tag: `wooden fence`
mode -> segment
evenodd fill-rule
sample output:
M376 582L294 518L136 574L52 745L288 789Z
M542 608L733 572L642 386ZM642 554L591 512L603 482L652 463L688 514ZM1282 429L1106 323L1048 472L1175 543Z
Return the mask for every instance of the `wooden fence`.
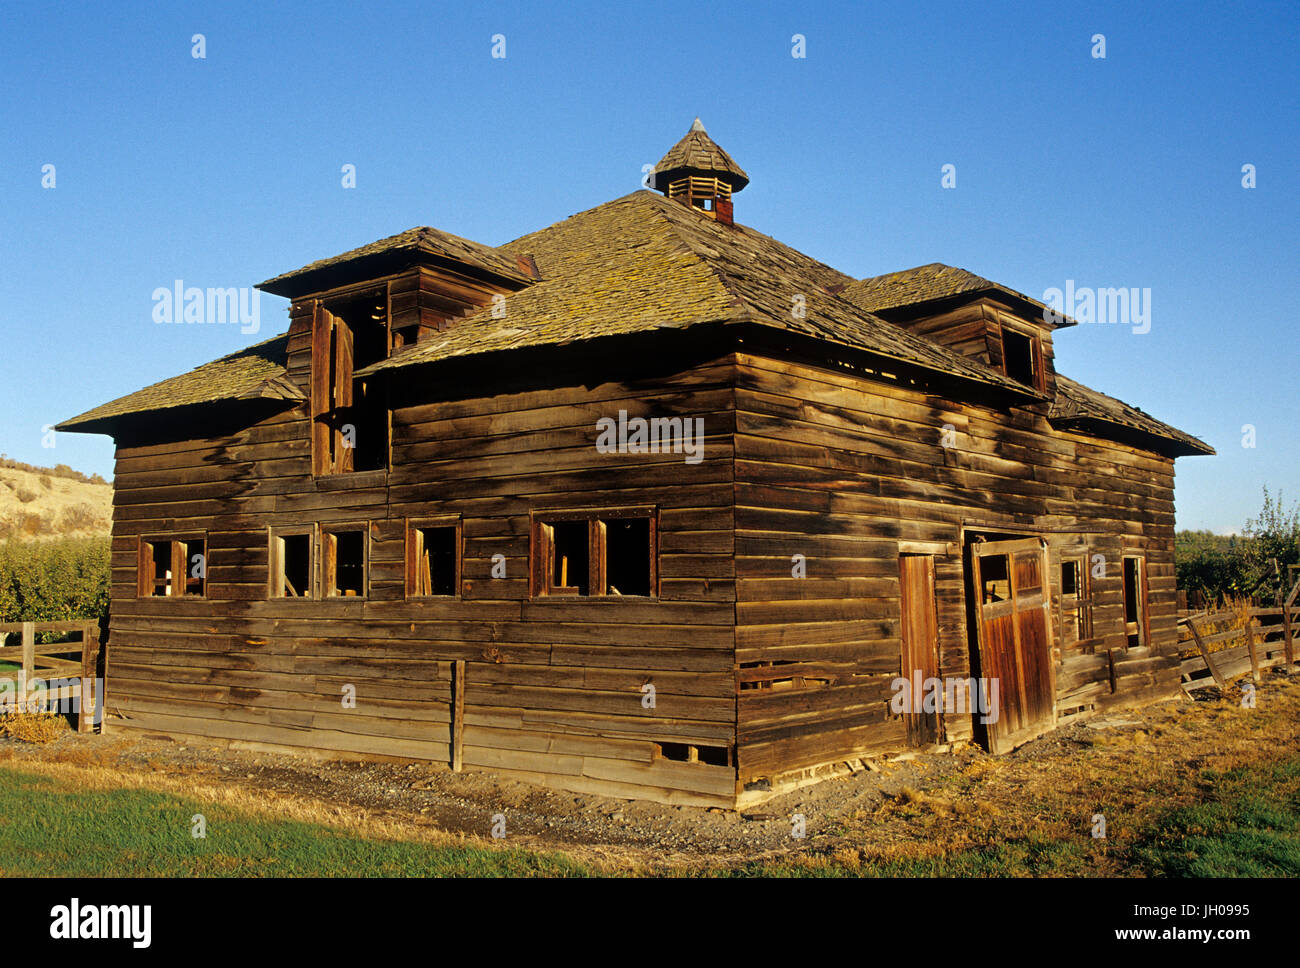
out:
M1199 654L1182 660L1181 664L1183 689L1189 692L1213 683L1222 689L1234 678L1250 673L1253 681L1258 682L1260 670L1278 665L1293 666L1295 662L1294 639L1295 602L1300 590L1299 579L1279 607L1250 607L1246 627L1213 634L1205 634L1204 625L1235 615L1232 611L1190 613L1179 619L1178 624L1189 629ZM1239 641L1243 644L1212 651L1209 646Z
M86 710L91 715L77 714L78 732L93 731L96 704L102 708L104 696L96 695L97 669L100 647L98 622L93 620L83 621L0 623L0 678L8 679L18 687L4 694L2 701L27 703L37 698L52 708ZM79 640L40 644L36 642L37 633L81 634ZM20 645L7 645L9 636L20 636ZM36 682L42 683L39 691L32 688Z

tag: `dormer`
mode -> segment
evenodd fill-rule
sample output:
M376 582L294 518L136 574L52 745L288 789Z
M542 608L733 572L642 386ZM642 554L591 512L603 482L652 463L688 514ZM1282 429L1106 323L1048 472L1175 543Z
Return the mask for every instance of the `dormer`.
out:
M1053 332L1058 328L1075 324L1073 320L1053 314L1042 302L961 269L935 263L903 271L861 280L845 288L841 296L880 317L974 359L1051 398L1055 395Z
M530 285L538 276L532 262L429 227L420 227L260 283L259 289L291 299L287 368L291 378L308 398L312 425L312 469L315 476L387 469L389 465L389 401L379 380L355 378L355 373L445 330L499 298Z
M749 178L727 153L710 138L698 116L687 133L656 165L650 181L651 187L710 218L724 224L733 224L733 194L742 190L749 182Z

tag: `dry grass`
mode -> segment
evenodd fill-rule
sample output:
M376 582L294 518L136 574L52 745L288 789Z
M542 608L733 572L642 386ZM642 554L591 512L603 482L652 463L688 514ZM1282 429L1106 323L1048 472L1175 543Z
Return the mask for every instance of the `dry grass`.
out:
M86 536L107 534L111 529L112 487L101 479L87 478L68 468L45 469L10 461L0 461L0 518L0 538L10 536L22 539L44 539L61 536Z
M12 712L0 714L0 736L10 737L24 742L36 744L46 744L58 739L70 730L68 723L62 716L49 713Z
M1081 844L1083 857L1096 874L1114 873L1110 857L1116 846L1132 841L1146 823L1168 811L1202 801L1213 788L1205 772L1222 773L1271 761L1279 751L1300 748L1300 679L1277 676L1260 683L1257 709L1242 708L1239 687L1218 699L1197 703L1174 701L1118 714L1135 725L1087 731L1082 748L1066 748L1047 756L982 757L946 779L935 790L900 789L867 824L849 824L847 836L865 841L883 819L890 842L863 851L863 859L876 861L941 855L993 846L1011 835L1031 834L1039 839L1068 838ZM1106 840L1090 838L1092 817L1099 812L1107 819Z
M1254 606L1251 599L1244 596L1228 596L1220 607L1197 620L1197 627L1203 639L1219 633L1245 629L1252 619L1248 611ZM1190 658L1200 654L1190 628L1184 624L1178 628L1179 638L1180 658ZM1216 642L1207 646L1207 651L1213 653L1237 647L1244 640L1230 639L1220 642Z

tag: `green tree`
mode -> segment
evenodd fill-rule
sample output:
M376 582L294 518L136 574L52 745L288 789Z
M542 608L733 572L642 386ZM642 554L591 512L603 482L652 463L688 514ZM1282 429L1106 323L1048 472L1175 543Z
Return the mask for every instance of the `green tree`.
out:
M1263 490L1264 503L1259 517L1248 520L1243 532L1247 540L1243 548L1246 576L1252 587L1275 590L1285 583L1288 565L1300 564L1300 501L1288 508L1284 505L1281 492L1272 497L1266 485ZM1281 573L1281 579L1273 577L1272 562L1276 561Z
M34 542L0 541L0 622L43 621L63 621L79 619L98 619L102 629L107 623L111 581L110 542L109 538L81 538Z

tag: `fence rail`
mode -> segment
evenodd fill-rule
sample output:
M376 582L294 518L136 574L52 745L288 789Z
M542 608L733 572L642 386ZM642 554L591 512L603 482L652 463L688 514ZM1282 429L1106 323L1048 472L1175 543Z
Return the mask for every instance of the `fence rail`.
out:
M1248 674L1257 682L1262 669L1280 665L1290 668L1295 662L1294 639L1294 605L1300 590L1300 580L1297 581L1279 607L1249 607L1245 627L1212 634L1203 634L1203 624L1236 614L1231 612L1190 611L1182 614L1177 623L1189 629L1199 654L1182 660L1181 664L1183 689L1189 692L1208 685L1211 681L1222 689L1232 679ZM1212 651L1208 647L1239 640L1244 644Z
M83 714L102 705L104 696L95 694L98 681L96 675L100 647L98 622L94 620L77 621L0 623L0 678L15 678L17 687L13 695L14 701L25 704L38 695L41 700L66 708L73 699L77 701L79 732L92 732L95 716ZM37 644L36 635L45 632L81 634L80 640ZM7 645L8 638L14 635L20 637L20 645ZM45 688L32 688L40 682Z

